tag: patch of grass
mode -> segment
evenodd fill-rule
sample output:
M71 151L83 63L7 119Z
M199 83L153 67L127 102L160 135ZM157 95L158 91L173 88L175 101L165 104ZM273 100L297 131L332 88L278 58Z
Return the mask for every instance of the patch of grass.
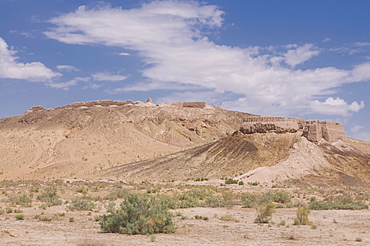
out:
M314 210L355 210L368 209L368 205L361 201L355 201L352 197L345 195L339 195L335 196L330 196L326 197L323 201L319 201L315 199L311 199L311 201L309 205L309 209Z
M221 215L220 220L225 221L230 221L239 222L239 220L232 214L227 214L222 216Z
M19 196L13 196L9 197L8 201L13 204L19 205L25 207L31 207L32 205L32 197L26 194L23 194Z
M57 194L57 192L56 188L52 188L54 187L50 188L47 188L44 192L37 196L37 199L42 202L43 202L49 207L54 206L61 205L63 202Z
M283 191L278 191L276 192L268 192L261 194L249 193L245 193L241 195L241 202L243 207L251 208L256 207L274 202L277 203L281 204L285 204L286 207L291 201L292 196L287 192ZM279 207L284 207L281 205L279 205Z
M281 232L281 237L288 240L295 240L295 236L293 234L289 234L285 232Z
M34 217L40 221L48 222L52 220L50 217L44 216L36 216Z
M96 206L96 204L94 202L87 198L73 198L70 205L67 207L72 211L76 211L74 210L81 211L92 211Z

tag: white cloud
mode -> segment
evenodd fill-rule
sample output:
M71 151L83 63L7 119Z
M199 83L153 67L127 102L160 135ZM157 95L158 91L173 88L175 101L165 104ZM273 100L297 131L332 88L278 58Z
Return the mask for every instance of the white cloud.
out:
M292 44L285 47L285 51L281 53L281 47L257 47L241 48L214 44L204 34L222 25L223 13L218 7L211 5L203 5L195 1L155 1L143 5L139 8L127 10L107 7L91 9L81 7L74 12L62 15L49 21L56 26L45 33L48 37L70 44L97 44L122 47L129 50L136 50L146 65L142 71L142 75L148 80L148 89L169 89L175 85L188 92L187 86L194 86L220 94L226 92L241 96L238 100L225 101L222 105L228 108L262 114L288 114L316 112L343 115L347 115L364 107L364 103L353 102L352 104L332 105L331 100L322 102L315 99L329 96L335 93L335 89L344 84L368 80L370 76L370 71L368 63L360 64L350 71L333 67L316 68L303 70L294 67L320 54L320 49L311 44L298 45ZM137 84L118 88L116 92L137 90L143 91L141 82ZM343 99L333 99L337 104ZM345 106L345 110L339 110L341 106Z
M80 70L75 67L70 65L58 65L57 68L58 70L63 71L71 72L74 71L78 71Z
M296 67L295 66L304 62L319 54L319 50L313 45L311 44L304 44L306 45L296 47L295 49L289 49L285 55L285 62L292 67Z
M356 46L363 47L370 46L370 42L356 42L354 45Z
M124 56L130 56L130 54L129 53L121 52L123 53L119 53L119 55Z
M53 88L67 90L69 90L70 87L75 86L79 83L77 82L87 82L91 80L91 78L89 77L77 77L73 79L68 81L69 82L64 82L60 83L52 82L47 83L47 85Z
M331 38L327 38L329 37L325 38L325 39L321 41L323 42L327 42L331 41Z
M92 75L93 79L97 81L120 81L124 80L128 78L127 76L119 75L114 75L107 73L97 73Z
M16 55L16 51L9 49L7 43L0 37L0 78L17 79L22 79L32 81L49 81L53 78L62 75L59 73L53 72L53 71L40 62L23 63L17 62L18 58Z
M337 97L336 99L330 97L328 98L327 98L325 102L321 102L317 100L311 102L311 107L314 113L317 113L330 115L334 115L349 116L352 112L357 112L365 106L364 102L363 101L359 102L361 103L353 102L349 104L345 101L344 100Z

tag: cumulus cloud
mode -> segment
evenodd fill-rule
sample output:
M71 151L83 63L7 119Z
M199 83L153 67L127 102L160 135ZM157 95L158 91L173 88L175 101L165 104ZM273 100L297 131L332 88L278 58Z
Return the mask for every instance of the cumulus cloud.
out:
M40 62L22 63L18 62L18 57L15 55L16 51L9 49L8 44L3 40L5 39L0 38L0 78L17 79L22 79L32 81L49 81L53 78L62 75L59 73L53 72L51 69L47 68L44 64Z
M89 9L82 5L74 12L64 14L50 20L53 27L44 33L50 38L69 44L96 44L121 47L127 50L135 50L146 64L141 72L147 82L116 89L120 91L142 90L146 86L153 89L171 89L171 86L182 87L184 92L189 92L187 86L196 86L214 95L220 95L224 93L233 93L239 98L221 103L228 108L262 114L290 114L311 112L347 115L364 107L364 102L349 104L338 99L332 99L321 102L316 99L331 96L340 85L368 80L370 76L369 64L363 63L349 70L327 67L302 70L295 67L320 54L320 49L312 44L293 44L286 46L282 52L280 47L253 47L243 48L219 45L209 40L206 33L222 26L224 13L217 6L202 4L196 1L154 1L133 9L103 7ZM344 106L346 110L338 110Z
M57 68L58 70L63 71L71 72L74 71L78 71L80 70L75 67L70 65L58 65Z
M127 76L119 75L114 75L107 73L96 73L92 75L93 79L97 81L120 81L124 80L128 78Z
M331 115L336 115L347 116L351 114L349 113L357 112L365 106L364 102L362 100L360 103L356 102L355 101L350 104L349 104L344 100L338 97L335 99L331 97L329 97L323 102L321 102L317 100L311 102L311 107L314 113L317 113Z

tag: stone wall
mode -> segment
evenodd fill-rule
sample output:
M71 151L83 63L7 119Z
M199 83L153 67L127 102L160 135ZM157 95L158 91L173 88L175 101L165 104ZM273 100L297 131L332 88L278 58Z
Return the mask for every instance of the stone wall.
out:
M205 108L206 106L206 102L183 102L183 107L192 108Z

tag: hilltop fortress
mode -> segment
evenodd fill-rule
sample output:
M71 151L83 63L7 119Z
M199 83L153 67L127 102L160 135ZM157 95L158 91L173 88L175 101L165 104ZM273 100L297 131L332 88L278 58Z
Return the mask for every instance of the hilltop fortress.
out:
M346 136L345 132L341 124L328 121L324 121L312 120L306 121L302 119L294 117L287 119L284 117L254 116L244 117L243 122L240 127L240 131L245 134L264 133L294 133L302 130L302 136L306 137L309 141L316 143L323 139L330 143L340 140L344 140ZM47 110L70 109L88 108L97 107L115 107L127 105L146 106L173 107L184 108L203 109L205 108L222 109L216 105L212 107L206 104L206 102L180 102L170 103L154 104L150 98L145 103L137 101L138 102L128 101L121 102L119 101L107 100L84 102L78 102L52 109L46 109L41 106L36 106L25 112L26 114L34 112Z
M262 133L272 132L277 133L284 133L288 132L292 133L297 132L300 130L303 131L302 136L306 137L309 141L317 143L322 139L323 139L330 143L340 140L344 140L346 136L342 125L338 123L334 123L329 121L322 121L314 120L304 121L303 119L297 118L274 117L260 116L251 116L245 118L240 128L240 131L245 134Z

